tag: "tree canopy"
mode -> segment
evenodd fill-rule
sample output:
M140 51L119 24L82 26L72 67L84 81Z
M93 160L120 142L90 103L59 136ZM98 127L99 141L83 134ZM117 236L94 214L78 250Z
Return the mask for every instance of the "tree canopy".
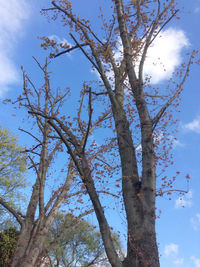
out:
M109 263L108 262L102 241L100 232L95 227L85 220L77 218L71 214L58 214L55 219L49 231L48 236L46 240L44 248L43 253L41 253L42 260L56 266L60 265L65 266L91 266L96 263L103 264ZM115 245L120 252L120 248L121 250L119 239L116 234L113 234L113 238L115 241Z
M13 255L14 252L16 247L17 241L19 235L19 231L14 227L9 227L11 228L5 229L0 233L0 267L6 267L10 265Z
M24 174L26 170L26 158L23 152L24 148L18 144L17 139L17 138L12 135L8 130L0 128L0 192L1 196L8 200L10 200L14 198L17 193L19 188L22 188L26 186L26 181L24 177Z

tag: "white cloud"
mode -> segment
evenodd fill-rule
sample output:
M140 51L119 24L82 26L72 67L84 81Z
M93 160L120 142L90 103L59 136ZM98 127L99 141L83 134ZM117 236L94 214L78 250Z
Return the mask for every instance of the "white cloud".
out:
M183 147L186 145L173 136L169 136L170 141L171 140L173 148L179 147ZM165 137L164 136L162 132L157 135L154 132L154 144L161 144L159 143L163 141L161 140ZM142 152L140 151L142 151L142 147L140 142L136 147L136 151Z
M165 246L164 254L168 257L169 256L172 254L178 254L178 252L179 246L177 244L171 243L170 244Z
M199 13L200 11L200 7L196 7L194 10L194 13Z
M188 193L183 196L179 197L176 201L175 204L175 208L187 207L191 207L192 205L192 192L191 189Z
M0 81L0 97L4 96L4 95L9 89L10 85L19 82L19 77L18 72L12 59L12 56L14 52L16 44L20 35L21 35L23 31L24 21L28 19L30 13L29 10L28 1L24 0L11 0L7 1L3 0L0 0L0 31L0 74L1 72Z
M174 243L169 243L171 244L166 245L164 251L165 256L170 258L173 259L173 264L176 265L182 265L184 262L184 258L182 258L178 257L179 251L179 245Z
M200 213L197 213L194 218L193 216L190 220L191 223L194 230L196 230L196 231L200 229Z
M184 125L183 128L197 133L200 133L200 116L199 116L191 122L187 124Z
M150 77L151 77L151 83L156 84L161 82L169 78L172 74L175 69L182 61L181 54L182 49L189 46L189 41L186 36L183 30L173 29L175 28L170 28L166 30L161 32L154 41L148 50L148 51L144 66L144 75ZM122 56L122 44L120 39L118 42L119 43L116 51L114 57L117 63L121 62ZM136 72L138 72L139 59L135 64L136 66ZM112 71L108 72L108 77L113 77Z
M186 145L183 143L179 140L175 138L173 138L173 148L179 147L183 147Z
M147 75L152 77L151 83L155 84L169 78L175 69L181 62L181 53L182 49L189 46L189 42L183 30L179 30L170 28L160 33L155 40L150 48L149 48L147 56L144 67L144 73Z
M200 0L196 0L196 1L194 9L194 13L198 14L200 11Z
M182 265L184 262L184 258L178 258L176 259L172 262L176 265Z
M58 36L54 34L47 37L51 40L57 41L56 42L58 43L64 45L62 46L66 45L67 48L73 46L68 40L64 38L62 39Z
M193 262L195 266L196 267L200 267L200 258L196 258L195 256L191 256L190 258Z

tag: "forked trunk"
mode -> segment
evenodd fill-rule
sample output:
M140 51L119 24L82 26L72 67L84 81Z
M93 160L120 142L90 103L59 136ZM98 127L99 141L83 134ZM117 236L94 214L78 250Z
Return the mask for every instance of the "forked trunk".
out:
M142 211L138 211L138 216L141 222L138 226L136 223L129 224L128 229L127 256L124 261L123 264L124 267L160 267L156 238L155 227L155 216L154 211L145 210L144 205Z
M41 252L43 250L45 241L46 235L48 228L46 227L40 227L40 230L33 232L32 229L29 233L27 229L21 231L20 238L18 241L17 246L14 257L12 262L11 267L34 267L36 263L37 262Z

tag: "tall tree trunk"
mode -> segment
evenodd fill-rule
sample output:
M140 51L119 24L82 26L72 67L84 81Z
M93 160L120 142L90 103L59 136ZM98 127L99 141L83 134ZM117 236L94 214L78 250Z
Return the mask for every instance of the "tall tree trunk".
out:
M124 112L121 104L121 111L118 107L113 111L118 138L119 149L122 165L122 173L123 181L122 183L123 193L128 225L128 233L127 256L124 262L124 266L146 267L149 266L158 267L160 266L159 262L158 251L156 240L155 225L155 196L156 196L154 152L153 145L152 126L152 122L150 118L145 100L143 95L142 80L138 80L135 71L133 63L132 52L131 39L126 26L123 4L123 0L115 0L120 33L124 51L124 56L126 64L126 70L134 98L135 98L137 110L140 121L141 136L142 156L142 175L140 178L135 175L137 172L137 165L134 148L128 122L124 113L120 119L119 114ZM133 152L133 157L129 156L131 148ZM142 73L138 76L142 79ZM128 180L132 181L132 183L127 181Z
M113 111L117 133L120 157L121 157L122 173L122 188L128 226L127 256L123 262L123 266L145 267L149 266L158 267L159 263L158 251L157 247L155 229L155 172L153 148L151 125L147 126L144 129L145 137L144 134L143 155L143 168L142 177L139 178L135 154L135 150L132 139L128 121L123 110L120 106L117 109L113 104Z

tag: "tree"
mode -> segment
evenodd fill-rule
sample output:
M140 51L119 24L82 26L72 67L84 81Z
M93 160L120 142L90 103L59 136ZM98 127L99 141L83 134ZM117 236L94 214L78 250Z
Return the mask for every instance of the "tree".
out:
M0 128L0 203L4 208L4 209L1 209L1 218L7 219L7 213L5 214L5 206L3 204L3 199L13 206L17 206L18 201L24 198L20 190L26 187L27 183L24 175L26 171L26 156L21 152L25 149L17 144L17 138L12 135L7 129Z
M105 256L105 252L101 238L100 233L89 223L86 220L75 217L71 214L58 214L55 219L50 229L43 252L41 255L41 260L47 262L51 266L60 266L58 265L67 266L91 266L96 263L101 263L106 264L107 260ZM115 245L120 251L120 244L116 233L113 237L115 241Z
M18 237L19 233L15 227L11 227L11 228L3 230L0 234L0 266L3 267L9 266L10 263L14 252L16 247Z
M35 124L37 126L36 130L31 132L24 130L35 142L31 148L24 150L28 155L30 163L30 168L33 169L36 176L35 182L32 188L32 192L25 215L14 210L9 210L16 218L19 223L21 228L16 248L11 266L34 266L43 248L46 237L50 226L53 221L55 216L66 196L73 178L73 170L69 162L68 172L63 179L62 187L58 186L57 190L50 194L49 198L45 203L45 193L49 175L53 176L50 172L51 165L54 161L58 152L63 150L59 139L48 137L53 133L46 119L43 120L37 116L35 116L36 121ZM49 92L49 77L47 71L47 61L43 68L36 59L37 63L44 75L44 85L39 89L36 88L23 70L24 86L23 98L18 98L19 106L32 110L34 105L51 114L58 111L59 106L62 105L63 96L59 95L53 98L53 102L49 102L48 94ZM32 103L33 94L30 91L28 87L30 85L35 93L34 103ZM39 209L39 213L37 216L37 207Z
M65 120L60 121L58 116L50 116L46 113L33 111L33 113L44 117L62 139L74 163L91 200L97 217L107 256L112 266L137 266L141 267L150 266L159 267L159 260L155 228L155 201L156 195L162 195L171 191L172 181L166 181L167 177L162 177L164 188L155 188L159 181L155 170L161 164L165 166L169 164L168 150L171 141L167 137L167 129L173 125L174 121L170 108L175 108L178 104L178 100L189 71L195 52L191 54L188 64L183 64L177 72L177 81L169 84L167 88L155 88L150 84L151 77L144 77L144 66L149 48L164 28L172 19L177 17L178 10L175 1L145 0L124 1L120 0L112 0L110 19L104 18L103 13L99 16L103 18L102 33L98 28L98 33L93 29L89 20L80 18L73 11L71 2L66 0L52 1L51 7L42 11L47 12L54 12L53 21L60 16L64 26L70 28L70 35L74 42L74 46L70 46L45 37L42 45L45 49L49 47L54 51L49 55L53 58L79 48L92 65L93 69L98 73L101 81L96 89L86 86L84 91L89 97L89 111L87 127L79 125L79 129L85 141L81 146L79 142L80 138L72 129L66 126ZM93 104L98 98L103 96L110 101L104 111L104 115L110 109L113 120L110 125L116 136L118 149L120 157L121 177L121 186L127 221L127 257L121 261L114 247L108 223L101 203L95 187L94 163L89 154L90 149L87 143L89 133L88 129L92 127ZM116 57L116 54L122 46L121 57ZM139 143L142 150L137 149Z
M46 239L51 226L62 204L69 210L70 196L77 205L73 205L71 211L77 207L80 211L80 206L82 202L82 195L85 194L84 186L80 185L75 179L76 174L76 170L70 155L66 157L64 163L62 157L62 166L60 172L55 164L56 158L63 150L62 139L55 134L55 130L52 129L48 118L40 117L40 112L53 117L60 112L63 102L69 91L67 88L62 94L58 88L54 93L50 86L50 76L47 69L49 63L47 60L43 67L35 58L37 65L43 73L44 85L37 87L22 68L24 83L23 92L14 103L19 103L19 108L23 108L29 112L29 117L27 121L31 122L33 118L30 132L22 128L21 131L27 134L32 139L31 146L23 151L27 156L29 164L30 175L35 178L27 208L25 213L21 212L17 207L13 207L6 199L1 198L0 204L15 217L20 226L20 231L12 261L11 266L32 267L37 263L44 248ZM85 206L79 215L79 219L94 210ZM58 177L60 177L60 183L56 181L55 186L53 186L54 180L59 180ZM85 139L81 139L80 145L84 145ZM103 120L105 114L96 121ZM74 190L69 190L73 184ZM92 129L86 134L91 133ZM8 99L7 102L13 102ZM70 128L71 122L68 123ZM48 190L50 187L52 190Z

